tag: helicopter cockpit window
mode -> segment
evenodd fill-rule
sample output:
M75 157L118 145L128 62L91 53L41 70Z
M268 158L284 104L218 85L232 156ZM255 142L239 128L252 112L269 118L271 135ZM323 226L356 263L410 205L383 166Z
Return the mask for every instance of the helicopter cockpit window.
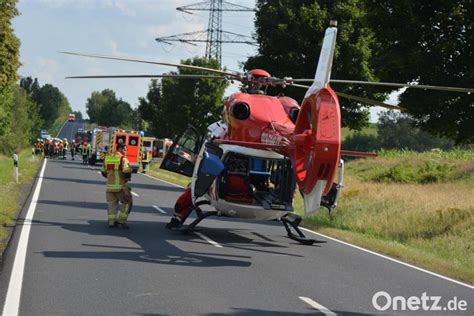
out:
M195 154L192 149L193 147L194 149L195 142L191 139L186 139L184 143L185 144L177 144L174 150L174 153L189 160L193 160L193 158Z

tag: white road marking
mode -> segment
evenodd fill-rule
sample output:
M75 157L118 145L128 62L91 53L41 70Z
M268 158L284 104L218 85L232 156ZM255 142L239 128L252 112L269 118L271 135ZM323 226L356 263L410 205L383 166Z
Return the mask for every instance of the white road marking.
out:
M167 214L166 211L165 211L159 207L155 205L152 205L152 207L159 211L159 212L163 214Z
M133 195L137 197L138 197L140 196L136 193L132 191L131 194L132 192L132 196Z
M26 214L23 225L21 226L21 230L14 261L3 310L3 315L18 315L19 309L22 285L28 242L32 222L37 204L47 160L45 159L34 191L33 196Z
M212 245L219 248L223 248L223 246L216 242L211 239L203 234L199 232L193 232L197 235Z
M318 310L325 315L330 316L336 316L337 314L331 311L322 305L311 299L307 297L299 296L299 299L303 301L312 307Z
M332 237L319 233L313 231L302 227L299 228L303 230L320 236L328 239L345 245L354 248L371 254L385 259L411 268L420 271L440 278L466 287L474 290L474 286L467 284L445 276L436 273L416 266L407 263L390 257L370 250L366 249L362 247L351 244Z
M96 172L100 175L102 175L100 171L98 171Z
M440 278L466 287L474 290L474 286L456 280L442 275L407 263L387 256L355 245L339 240L335 238L324 235L302 227L299 228L306 231L323 237L340 243L359 250L375 255L393 262L399 263L400 264L414 269ZM185 187L175 184L174 184L146 174L143 175L156 180L161 181L181 188Z
M66 120L60 129L56 137L59 138L59 136L62 130L68 121Z

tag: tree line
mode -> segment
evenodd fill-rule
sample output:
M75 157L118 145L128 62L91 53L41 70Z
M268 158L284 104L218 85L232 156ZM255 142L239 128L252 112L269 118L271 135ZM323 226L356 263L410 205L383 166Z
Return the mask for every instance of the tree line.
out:
M422 152L434 149L449 150L453 149L456 145L454 141L444 137L435 136L415 126L414 119L405 114L393 111L388 111L381 114L378 121L374 126L376 129L376 133L370 133L366 130L356 132L346 137L342 144L343 149L359 151L377 151L383 149L404 149ZM473 147L465 144L462 148L467 149L472 149Z
M9 154L27 147L38 137L40 128L45 128L54 133L65 120L71 108L67 99L59 89L50 84L40 85L37 79L29 77L23 78L17 83L19 76L17 72L20 65L19 53L20 41L14 34L11 24L12 19L19 14L16 8L17 0L2 0L0 4L0 153Z

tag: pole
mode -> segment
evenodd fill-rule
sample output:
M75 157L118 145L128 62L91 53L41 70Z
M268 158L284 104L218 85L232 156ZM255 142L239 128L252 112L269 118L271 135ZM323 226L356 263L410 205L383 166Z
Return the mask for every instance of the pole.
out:
M13 156L14 176L17 184L19 182L19 178L18 161L18 156L15 152L13 155Z

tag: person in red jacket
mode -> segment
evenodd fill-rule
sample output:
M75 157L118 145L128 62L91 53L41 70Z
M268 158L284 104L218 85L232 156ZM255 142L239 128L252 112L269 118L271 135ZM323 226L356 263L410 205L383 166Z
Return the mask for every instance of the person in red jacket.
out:
M169 223L166 224L166 228L171 229L179 229L192 211L192 203L191 188L189 185L184 192L180 196L176 201L174 209L174 213Z

